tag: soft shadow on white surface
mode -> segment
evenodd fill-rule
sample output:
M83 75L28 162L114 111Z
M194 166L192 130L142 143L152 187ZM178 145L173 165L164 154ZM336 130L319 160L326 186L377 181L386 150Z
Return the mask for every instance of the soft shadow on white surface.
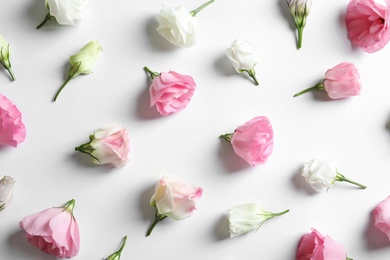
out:
M277 2L280 12L280 13L283 17L288 23L292 33L293 34L295 35L295 40L297 41L296 27L292 16L291 14L286 0L279 0Z
M302 172L302 167L300 167L300 168L296 170L294 174L292 176L291 180L293 184L298 190L302 190L306 192L309 195L313 195L318 193L305 181L304 176L303 178L301 174Z
M58 259L55 257L47 254L41 251L37 248L30 244L28 242L25 237L26 233L22 230L17 230L19 231L15 231L15 233L10 236L8 241L9 243L9 247L15 252L17 252L17 258L13 258L13 259L17 259L42 260L51 260Z
M107 164L100 165L92 162L92 159L90 155L76 151L73 153L69 154L69 158L73 163L77 165L77 167L86 168L93 168L94 170L93 174L99 173L102 174L109 174L116 169L114 166Z
M369 216L368 222L365 230L364 235L366 242L366 248L369 250L377 250L383 248L390 247L390 243L389 240L385 234L381 232L378 228L375 227L374 222L374 216L373 211L372 211Z
M229 229L229 223L226 215L221 215L217 220L215 224L215 229L214 227L213 233L215 240L219 241L224 240L230 238Z
M177 47L170 43L157 32L158 23L155 17L153 16L148 19L145 24L146 24L146 32L150 43L153 48L162 52L173 51L179 47Z
M147 81L144 87L140 93L139 94L137 101L137 105L136 112L139 119L148 120L154 119L163 117L158 113L158 112L154 106L150 108L150 100L149 87L152 81L148 80ZM149 77L146 73L145 77Z
M227 57L223 54L221 54L215 61L214 65L217 70L221 74L225 76L231 76L236 75L238 74L230 63Z
M239 157L235 154L231 144L221 139L220 141L219 152L218 150L219 159L225 168L226 172L231 173L237 172L241 171L245 169L251 168L249 164L241 158Z
M155 186L156 185L151 185L151 186L147 188L140 194L139 199L139 207L142 217L144 220L152 222L154 218L155 214L155 208L150 205L150 200L153 194L154 194ZM145 227L145 231L146 233L146 229Z

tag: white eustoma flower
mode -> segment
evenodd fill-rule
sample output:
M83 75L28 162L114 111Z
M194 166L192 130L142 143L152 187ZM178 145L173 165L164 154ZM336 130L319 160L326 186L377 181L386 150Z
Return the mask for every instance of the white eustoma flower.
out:
M225 53L231 64L238 73L247 72L252 79L254 80L256 85L258 85L258 81L255 75L256 74L254 68L259 62L258 56L256 54L255 50L253 46L250 42L237 39L231 43L231 47L226 50Z
M253 231L257 231L264 222L274 217L282 215L288 212L289 210L284 211L279 213L274 213L263 210L258 204L254 203L248 203L246 204L238 205L228 210L228 216L230 237L234 237Z
M86 0L45 0L45 4L49 11L42 23L37 26L37 30L44 25L48 21L55 18L58 23L62 25L75 25L74 21L82 18L82 14L86 7Z
M93 70L96 64L98 58L103 49L97 41L91 41L83 47L79 52L74 55L70 56L70 68L69 72L68 77L56 94L53 101L55 101L62 90L66 85L69 81L81 74L90 74Z
M208 5L215 1L211 0L204 4L198 8L190 12L185 8L181 6L175 7L163 7L160 11L156 16L156 18L159 24L157 30L160 35L165 38L171 43L179 47L188 47L192 46L196 44L196 38L198 30L197 18L195 17L197 13Z
M306 181L315 191L320 192L328 191L327 190L334 185L335 181L345 181L351 183L360 187L364 189L366 186L346 178L341 174L337 171L337 167L335 163L330 159L325 159L316 157L304 164L302 171L302 175Z
M304 28L306 24L306 20L308 15L309 15L312 3L312 0L287 0L287 3L294 20L295 25L298 31L297 47L300 49L302 45L303 31Z
M0 181L0 211L4 210L12 201L13 199L13 193L15 180L11 177L7 176L4 176Z
M9 57L10 57L10 49L9 44L5 39L4 37L0 35L0 62L4 68L8 71L13 81L15 80L15 77L11 68L11 65Z

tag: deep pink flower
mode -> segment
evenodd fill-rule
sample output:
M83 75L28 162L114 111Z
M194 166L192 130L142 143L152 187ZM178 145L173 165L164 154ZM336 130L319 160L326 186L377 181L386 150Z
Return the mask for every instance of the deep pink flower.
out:
M316 90L325 91L331 99L340 99L349 97L359 95L361 91L361 84L360 75L358 70L354 64L349 62L342 62L334 67L327 70L323 80L313 87L304 90L294 95L295 97L312 90Z
M304 235L300 240L298 246L296 254L296 260L348 260L346 250L343 245L329 237L328 235L324 237L323 235L319 233L316 229L312 229L312 232Z
M261 164L265 164L268 158L271 154L273 149L273 131L272 126L268 118L264 116L258 116L245 123L245 124L238 127L233 134L229 134L221 135L220 137L227 141L231 142L231 143L236 154L247 162L252 166L255 166Z
M151 71L146 67L144 69L149 72L153 80L149 90L150 94L150 105L151 107L155 105L159 113L164 116L174 113L178 112L186 107L191 99L194 93L196 88L196 84L191 76L180 74L174 71L158 73Z
M390 7L389 0L386 0L386 6L377 3L373 0L350 0L347 10L346 17L346 25L349 38L353 45L357 46L369 53L375 52L383 48L390 40L390 31L388 21L390 15L389 10Z
M73 215L73 209L75 204L75 200L70 200L62 207L54 208L50 208L24 218L19 224L22 229L26 231L26 237L29 243L37 247L44 252L61 258L69 258L77 255L79 251L80 243L79 229L76 220Z
M10 146L17 147L17 145L25 140L26 132L25 126L22 121L22 116L19 110L9 99L4 96L0 94L0 145L6 145Z
M96 130L93 135L90 136L90 142L84 144L80 146L74 149L83 153L90 154L93 159L92 161L97 164L111 164L116 167L120 167L125 165L129 160L130 144L127 130L121 126L115 125L110 125L103 127Z
M374 223L377 228L385 234L386 234L390 241L390 196L378 204L374 210Z

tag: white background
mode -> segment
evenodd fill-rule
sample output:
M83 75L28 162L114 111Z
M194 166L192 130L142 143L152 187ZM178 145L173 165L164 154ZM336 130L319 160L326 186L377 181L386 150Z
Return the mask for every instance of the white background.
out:
M12 100L22 112L27 131L27 138L18 148L0 147L0 176L9 175L16 179L13 204L0 213L0 259L55 259L27 243L17 223L24 217L53 206L60 206L72 198L76 200L75 215L81 231L81 248L76 260L102 259L118 249L123 237L128 235L128 242L121 259L206 259L239 260L261 259L274 260L295 259L296 247L301 236L314 228L345 245L349 257L359 260L382 260L390 258L390 241L374 227L371 213L375 206L389 195L390 133L387 127L390 117L389 87L390 45L372 55L352 47L346 35L344 17L348 1L314 1L305 29L302 50L296 50L295 28L284 0L218 0L198 14L199 32L197 45L183 50L171 45L155 31L157 23L154 17L163 4L170 6L183 5L191 11L205 2L200 0L90 1L86 18L71 26L59 26L52 20L39 30L34 29L48 13L43 0L0 1L0 32L11 45L11 62L17 79L12 83L6 71L0 70L0 93ZM154 215L154 209L148 203L158 176L164 170L188 183L203 187L204 192L192 217L181 221L165 220L158 225L150 237L145 238L145 233ZM197 84L196 92L185 110L167 117L160 117L154 107L149 108L148 77L142 68L147 65L154 71L175 71L193 76ZM266 165L252 168L235 155L230 145L217 137L221 134L228 133L252 118L261 115L269 117L273 125L275 148ZM112 123L120 124L128 129L131 141L131 162L122 168L94 165L88 156L74 151L74 147L86 142L95 129ZM318 82L326 70L344 61L354 62L361 74L362 92L360 96L342 100L330 100L321 92L309 93L293 99L293 94ZM300 175L302 164L316 156L332 158L338 163L341 174L369 186L365 191L344 183L338 183L326 193L314 193ZM277 212L290 208L289 214L267 221L257 232L229 239L225 211L237 204L258 201L266 210ZM91 40L98 40L104 49L93 74L77 77L69 83L55 103L50 102L67 75L70 56ZM261 62L255 67L260 84L256 87L248 76L237 74L223 53L236 38L249 41L255 46Z

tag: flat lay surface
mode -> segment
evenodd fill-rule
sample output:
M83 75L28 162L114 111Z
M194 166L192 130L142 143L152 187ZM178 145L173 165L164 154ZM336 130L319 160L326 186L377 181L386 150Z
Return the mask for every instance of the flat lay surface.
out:
M58 25L53 19L38 30L34 28L45 18L48 11L43 0L27 0L11 1L0 0L0 34L10 42L12 67L17 81L12 82L6 70L0 69L0 93L10 99L21 110L27 138L17 148L0 146L0 178L7 174L15 179L13 202L0 213L0 259L56 260L29 244L19 223L24 217L51 207L62 206L71 199L75 200L74 215L80 228L80 252L74 259L103 259L118 249L124 236L129 237L121 259L199 259L248 260L253 259L294 260L299 239L314 228L344 245L350 258L357 260L384 260L390 257L390 240L374 226L372 212L377 204L389 196L390 144L390 115L389 88L390 46L370 54L350 45L344 19L348 1L314 1L303 34L302 49L296 50L296 27L285 0L217 0L198 13L198 34L196 45L188 48L177 48L158 34L155 16L163 6L183 6L192 11L206 1L175 0L113 1L89 1L85 17L73 26ZM155 208L148 205L161 172L169 173L185 182L202 188L203 192L191 217L178 221L167 218L157 225L148 238L145 234L154 217ZM197 87L185 110L163 117L150 104L149 86L152 80L144 70L145 65L157 72L175 71L193 77ZM266 116L272 124L274 137L273 151L264 165L251 166L235 154L230 144L218 137L231 132L256 116ZM90 156L75 151L75 147L88 142L88 138L97 128L116 123L128 130L130 142L130 162L121 168L92 164ZM318 83L326 71L342 62L353 62L360 71L362 86L361 95L333 101L322 91L313 91L297 97L292 95ZM303 164L318 156L335 160L340 173L367 186L365 190L344 182L338 182L326 192L318 193L309 186L301 175ZM273 212L290 211L264 223L258 231L230 238L226 211L239 204L258 202L264 209ZM53 97L68 75L70 57L91 40L97 40L103 49L93 73L79 76L68 83L55 103ZM259 57L259 63L255 68L259 86L245 73L237 74L224 53L235 39L250 41Z

